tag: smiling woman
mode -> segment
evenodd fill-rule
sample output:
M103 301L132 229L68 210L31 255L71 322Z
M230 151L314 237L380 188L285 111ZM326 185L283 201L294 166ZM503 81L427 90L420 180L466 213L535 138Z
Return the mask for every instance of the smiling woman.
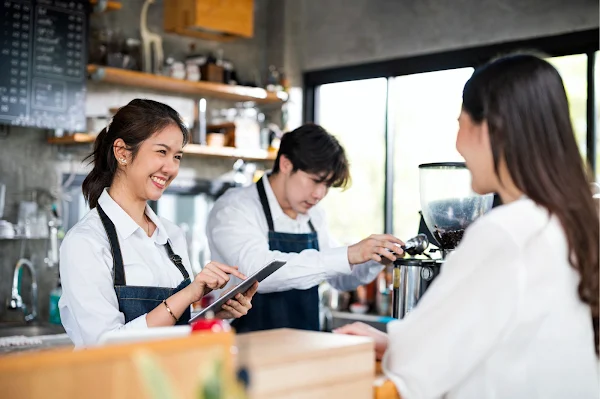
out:
M63 326L76 346L94 345L108 332L188 323L190 316L190 305L212 290L223 287L232 275L244 279L237 268L210 261L194 279L186 248L185 235L175 224L157 216L147 204L149 200L158 200L178 174L183 146L187 143L189 134L177 112L167 105L154 101L136 99L118 111L109 126L103 129L96 139L91 157L94 167L83 183L83 193L91 209L67 234L60 249L60 269L63 291L59 304ZM251 306L251 300L257 285L228 302L216 316L223 319L236 318L246 314Z

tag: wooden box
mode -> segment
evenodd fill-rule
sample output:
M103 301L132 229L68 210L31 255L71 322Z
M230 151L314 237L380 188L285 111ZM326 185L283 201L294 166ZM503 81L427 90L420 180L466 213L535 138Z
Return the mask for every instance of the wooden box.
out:
M279 329L238 335L236 340L239 351L237 362L248 370L250 378L249 399L339 399L359 399L372 398L374 393L373 383L375 378L374 345L371 339L360 337L287 329Z
M169 0L164 2L164 31L188 36L211 40L226 40L236 38L251 38L253 34L254 14L254 0Z
M224 77L224 68L215 64L205 64L200 67L200 78L202 81L206 81L218 83L223 83Z

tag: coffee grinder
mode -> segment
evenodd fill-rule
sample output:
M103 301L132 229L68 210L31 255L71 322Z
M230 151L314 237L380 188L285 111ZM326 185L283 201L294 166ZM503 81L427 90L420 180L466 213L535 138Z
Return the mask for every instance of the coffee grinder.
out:
M493 194L479 195L471 190L471 175L464 163L430 163L419 165L420 193L420 200L423 218L429 234L422 234L406 242L405 253L409 255L396 260L394 264L392 284L393 288L392 309L392 317L402 319L413 309L440 271L446 257L458 246L466 228L477 218L491 209L493 202ZM426 252L429 242L437 247ZM431 254L439 254L435 259Z

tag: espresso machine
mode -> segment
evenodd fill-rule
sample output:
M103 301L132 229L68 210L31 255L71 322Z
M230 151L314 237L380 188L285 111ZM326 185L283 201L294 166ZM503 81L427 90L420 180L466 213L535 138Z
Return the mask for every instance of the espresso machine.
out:
M493 194L479 195L471 190L471 175L464 163L448 163L431 163L419 165L421 215L427 230L407 241L403 249L408 256L397 259L394 263L392 282L392 317L402 319L413 309L440 271L447 256L458 246L466 228L477 218L491 209L493 202ZM430 248L428 244L433 244L437 248Z

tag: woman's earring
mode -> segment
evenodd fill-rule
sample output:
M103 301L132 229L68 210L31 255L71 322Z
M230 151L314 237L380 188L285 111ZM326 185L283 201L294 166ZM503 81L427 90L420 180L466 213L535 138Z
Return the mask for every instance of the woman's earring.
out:
M122 158L121 160L120 158L120 162L124 165L127 163L126 159Z

